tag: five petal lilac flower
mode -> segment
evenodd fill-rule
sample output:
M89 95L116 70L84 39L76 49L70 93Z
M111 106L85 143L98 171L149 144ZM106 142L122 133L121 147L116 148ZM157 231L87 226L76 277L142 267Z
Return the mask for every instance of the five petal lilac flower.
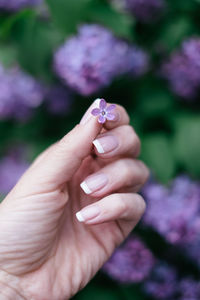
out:
M116 108L116 106L115 104L107 105L106 101L103 99L100 100L99 108L94 108L91 112L92 115L94 116L98 116L98 122L103 124L104 122L105 124L106 120L114 120L116 116L116 115L110 112Z

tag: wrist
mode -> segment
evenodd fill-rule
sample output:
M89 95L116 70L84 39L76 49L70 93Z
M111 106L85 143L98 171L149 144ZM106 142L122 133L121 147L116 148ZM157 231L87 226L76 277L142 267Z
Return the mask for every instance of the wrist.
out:
M0 271L0 299L3 300L26 300L26 299L22 294L20 291L18 281L19 280L10 275L2 271Z

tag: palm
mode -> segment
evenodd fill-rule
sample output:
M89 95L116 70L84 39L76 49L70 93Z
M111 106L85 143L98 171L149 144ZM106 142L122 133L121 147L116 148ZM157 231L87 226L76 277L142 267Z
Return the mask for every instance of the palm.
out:
M59 190L35 195L29 195L29 198L34 197L34 206L31 200L31 208L27 204L30 200L25 198L23 194L19 199L19 192L17 191L18 198L16 201L20 201L20 209L25 214L15 214L15 218L9 225L10 234L5 238L9 244L8 236L12 239L20 232L20 245L15 241L15 247L21 252L14 253L11 264L8 264L6 271L13 274L22 276L24 280L28 281L36 298L40 295L41 299L64 299L69 296L68 291L71 290L75 293L88 282L110 255L114 249L123 239L133 225L127 222L118 226L120 222L111 222L103 224L91 226L84 225L78 222L75 218L75 213L85 206L93 201L90 197L84 194L79 187L80 181L89 174L99 169L101 163L89 156L83 163L72 179ZM5 211L7 221L9 217L7 214L6 204L1 208ZM13 253L13 249L7 247L7 251ZM9 207L9 215L13 213L11 207ZM0 226L4 225L4 220L1 220ZM33 286L37 280L37 288Z

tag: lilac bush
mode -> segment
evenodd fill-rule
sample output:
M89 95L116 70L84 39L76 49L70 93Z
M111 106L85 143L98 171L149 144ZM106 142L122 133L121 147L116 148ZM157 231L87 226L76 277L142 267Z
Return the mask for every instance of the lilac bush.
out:
M127 10L134 15L135 18L142 22L147 23L153 22L159 18L163 12L166 6L166 4L165 0L125 0Z
M171 243L181 245L192 243L198 239L200 228L200 220L199 216L200 212L200 183L192 180L186 176L179 176L174 180L169 188L155 182L149 182L143 190L143 194L147 202L147 210L143 219L143 224L150 226L156 230L162 235Z
M85 25L79 28L78 35L70 38L56 51L54 59L54 69L58 76L68 85L74 89L79 93L83 95L90 95L98 91L102 88L110 84L113 79L117 76L128 73L132 76L138 76L143 74L147 70L148 64L148 58L145 52L135 46L127 44L127 43L114 37L111 31L98 25Z
M46 99L45 104L46 108L49 113L55 115L64 115L70 112L71 106L73 101L73 97L72 93L66 86L59 84L55 84L51 86L50 85L47 89L46 87L45 98Z
M105 272L114 279L122 283L134 283L143 281L147 277L148 277L155 263L155 259L152 253L138 237L134 236L130 236L125 243L125 244L120 247L116 250L112 256L108 261L103 267L103 271Z
M152 272L150 277L145 280L143 284L143 288L147 295L153 297L153 299L164 300L200 300L200 283L195 279L191 277L186 277L184 276L180 278L180 274L178 274L176 269L172 266L170 266L163 261L159 261L159 262L154 268Z
M189 278L184 278L179 282L178 287L179 299L182 300L199 300L200 298L200 285L199 281L196 280L192 278L188 277Z
M177 291L177 285L178 283L177 274L176 270L172 267L163 262L159 262L154 268L154 269L150 277L145 281L143 286L144 290L147 294L153 296L155 300L156 299L169 299L171 300L176 298L172 298L176 295Z
M44 89L41 84L37 81L31 76L21 70L17 67L9 69L5 69L1 64L0 66L0 119L7 119L12 118L20 120L25 120L30 117L33 109L37 107L42 103L44 96Z
M16 11L20 9L37 5L39 5L44 0L0 0L0 9L8 11Z
M172 53L171 58L163 65L162 69L162 73L164 77L168 80L171 88L177 95L189 101L194 100L198 95L199 90L200 86L200 65L199 61L200 57L200 38L190 38L182 43L181 49Z
M23 149L18 147L13 149L0 159L0 196L5 195L12 189L18 180L24 172L25 172L29 165L27 161L24 156L24 151Z

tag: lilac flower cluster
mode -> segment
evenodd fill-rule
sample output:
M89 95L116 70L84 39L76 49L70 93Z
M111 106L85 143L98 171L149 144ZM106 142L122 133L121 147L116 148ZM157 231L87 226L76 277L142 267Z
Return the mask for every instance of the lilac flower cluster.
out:
M67 114L70 110L73 99L72 92L65 86L60 84L56 84L47 88L46 87L45 100L46 98L45 105L46 107L48 112L54 115L63 115Z
M24 157L24 151L20 148L16 148L9 152L7 155L0 159L0 196L3 196L7 194L14 186L18 180L28 167L28 163Z
M183 42L182 46L180 51L174 52L168 62L165 63L162 68L162 73L164 77L168 80L172 90L179 96L184 98L187 100L192 100L196 98L198 94L200 87L200 38L192 38Z
M150 251L138 237L134 236L130 236L127 240L124 245L117 249L112 256L108 261L103 267L103 271L105 272L114 279L122 283L134 283L143 281L150 273L155 263L155 259Z
M168 188L157 183L153 182L149 182L143 190L143 194L147 202L147 209L143 219L143 224L147 225L152 227L165 237L170 243L182 245L194 243L198 238L200 230L200 183L193 181L188 177L184 176L179 176L173 181L172 186Z
M194 279L189 277L184 277L180 280L175 268L166 264L166 263L160 261L154 268L150 277L143 283L143 288L147 295L159 300L170 300L174 299L179 300L200 300L200 283Z
M90 95L98 91L102 88L110 84L113 79L117 76L127 73L131 74L133 76L139 76L146 72L148 65L148 57L146 53L137 47L128 45L125 41L115 38L109 30L97 25L85 25L79 28L78 35L69 39L56 51L54 59L54 69L58 76L61 77L64 82L82 95Z
M175 269L166 264L162 262L159 262L154 268L152 272L151 277L149 278L145 281L143 286L144 290L147 294L148 295L152 296L156 299L173 299L176 293L177 287L177 274Z
M10 69L6 69L0 64L0 119L6 119L10 118L21 119L27 119L31 115L32 109L38 107L41 103L43 99L44 95L44 90L40 83L39 83L33 78L29 75L23 72L17 67Z
M178 292L180 300L199 300L200 298L200 283L197 281L191 278L185 278L181 280L178 286L179 288Z
M0 8L1 10L10 11L16 11L26 7L30 7L35 6L40 4L43 0L0 0Z
M135 18L142 22L146 23L150 23L153 22L159 18L163 12L166 6L165 0L125 0L127 10L133 14Z

